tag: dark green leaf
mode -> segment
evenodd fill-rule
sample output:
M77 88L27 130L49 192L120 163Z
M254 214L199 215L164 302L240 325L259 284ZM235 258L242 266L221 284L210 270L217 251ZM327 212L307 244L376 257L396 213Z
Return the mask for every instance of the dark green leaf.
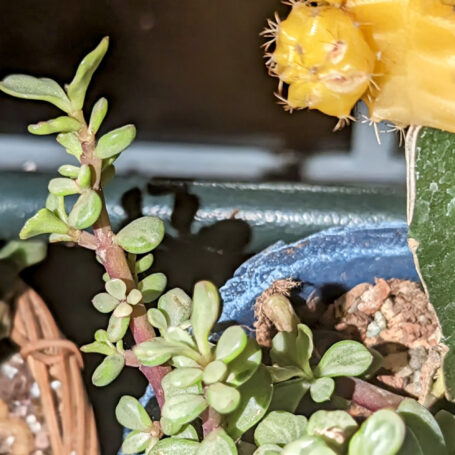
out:
M295 412L299 404L306 393L310 389L310 384L305 380L300 378L284 382L275 385L273 391L273 396L272 401L269 407L270 411L275 410L281 410L291 412Z
M455 416L449 412L445 410L441 410L436 414L435 418L444 436L445 441L449 454L455 454Z
M241 354L228 364L228 375L225 382L230 385L237 387L250 379L259 367L262 359L262 353L261 349L255 340L251 338L248 338L246 347L244 349Z

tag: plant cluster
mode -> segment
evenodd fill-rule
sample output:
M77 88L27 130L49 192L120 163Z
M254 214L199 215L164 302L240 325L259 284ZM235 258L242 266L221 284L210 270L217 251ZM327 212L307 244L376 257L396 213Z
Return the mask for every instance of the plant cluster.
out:
M321 354L314 348L312 331L290 311L280 313L280 318L287 318L287 331L280 331L273 337L270 349L264 349L238 325L233 325L220 333L216 325L222 308L217 288L207 280L196 283L192 298L179 288L166 291L166 275L149 271L153 264L152 252L164 238L164 226L162 220L147 216L135 220L116 233L112 231L102 189L115 174L114 162L135 138L134 125L127 125L95 138L107 112L107 99L96 101L87 124L82 110L88 84L108 48L108 39L104 38L95 50L83 59L72 82L63 88L54 80L21 75L9 75L0 84L0 90L17 97L51 102L66 114L28 127L32 134L57 134L57 140L78 163L59 167L60 177L50 180L46 206L25 223L20 235L22 239L49 233L51 242L73 242L95 251L98 259L105 267L105 291L93 297L93 305L100 313L110 314L107 328L96 331L93 342L82 347L82 351L102 354L104 358L93 374L93 384L102 387L112 382L126 366L139 368L154 390L161 413L160 420L153 421L135 397L123 396L116 409L117 420L131 431L125 440L122 449L125 454L142 453L149 455L226 455L243 454L267 455L334 454L363 455L427 454L431 447L438 454L455 453L454 416L443 410L435 417L415 400L404 399L396 410L378 410L360 424L345 410L350 403L337 394L337 377L367 376L376 367L378 356L361 344L350 340L338 341ZM134 345L128 348L124 339L129 327L133 335Z

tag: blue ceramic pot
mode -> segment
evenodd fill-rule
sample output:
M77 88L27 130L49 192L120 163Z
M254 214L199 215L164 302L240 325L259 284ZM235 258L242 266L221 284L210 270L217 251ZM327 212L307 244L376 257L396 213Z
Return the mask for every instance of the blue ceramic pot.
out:
M326 230L291 244L278 242L253 257L243 264L220 290L223 301L223 311L220 321L235 321L241 325L253 326L253 306L257 297L276 280L290 278L304 283L302 296L306 297L312 292L322 292L326 289L336 290L339 295L362 282L374 282L375 277L419 280L407 242L407 226L403 223L385 223L372 225L336 228ZM144 406L153 398L153 393L149 386L141 400Z

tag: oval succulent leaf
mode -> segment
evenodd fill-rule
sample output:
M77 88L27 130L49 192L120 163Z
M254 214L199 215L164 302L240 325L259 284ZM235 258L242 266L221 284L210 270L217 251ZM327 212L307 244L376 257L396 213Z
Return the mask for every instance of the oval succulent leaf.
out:
M155 273L148 276L144 279L138 283L138 288L142 294L144 303L148 303L152 302L158 298L162 293L166 287L167 283L167 277L162 273Z
M125 335L127 331L129 325L130 317L116 317L113 313L109 320L107 331L110 342L114 343L122 339Z
M267 444L260 447L255 451L254 451L253 455L280 455L282 452L282 448L279 446L272 444Z
M91 171L89 166L85 164L83 164L80 168L80 170L77 177L77 181L78 185L82 188L89 188L91 183Z
M126 437L121 447L123 454L127 455L131 454L135 454L144 452L148 445L151 439L151 434L135 430L129 433Z
M270 351L270 355L272 360L274 364L281 366L296 366L300 368L300 364L297 351L296 343L297 335L292 332L279 332L272 338L272 346Z
M185 345L191 348L196 350L196 345L192 336L185 330L179 327L169 327L164 336L165 339L170 342L180 343Z
M37 124L32 124L28 126L28 130L31 134L40 135L47 135L57 133L65 133L77 131L81 128L81 124L76 119L66 116L61 116L56 118L45 121L38 122Z
M82 352L87 353L97 353L102 354L106 356L110 356L116 354L117 352L115 348L113 346L103 342L99 341L95 341L91 343L86 345L85 345L80 348Z
M162 416L169 419L175 423L182 425L189 423L195 419L207 408L208 404L203 396L194 394L181 394L172 396L166 400L162 410Z
M448 450L450 454L455 453L455 416L447 411L443 410L440 410L435 417L438 424L444 436L445 442Z
M175 288L170 290L160 297L158 303L158 307L166 316L170 326L177 326L190 319L192 310L192 299L182 290L178 288Z
M164 236L165 231L163 222L158 217L142 217L133 221L123 228L116 236L117 242L125 251L135 254L140 254L147 253L157 247L161 242Z
M78 177L80 169L80 167L72 165L63 165L59 167L58 171L62 176L67 177L74 179Z
M199 437L197 432L193 425L188 424L183 427L179 432L174 435L175 438L184 439L188 440L199 441Z
M139 304L142 300L143 297L141 292L137 289L132 289L129 293L127 297L127 303L134 306L135 305Z
M211 283L207 281L200 281L194 286L193 302L193 306L191 319L191 323L195 339L200 352L204 356L208 356L210 353L210 344L208 340L211 330L219 317L220 307L220 299L217 288Z
M88 189L89 190L84 190L73 207L68 217L69 224L76 229L83 230L93 225L98 219L102 209L102 202L100 196L95 191Z
M262 353L261 349L255 340L248 337L247 344L242 353L229 363L228 371L229 372L225 382L229 385L237 387L250 379L255 373L261 363L262 357Z
M136 134L136 129L134 125L130 124L114 130L102 136L98 142L95 153L98 158L105 159L117 156L119 154L128 147L133 141Z
M238 407L231 413L226 416L223 426L232 438L237 439L244 433L258 423L266 413L271 402L273 389L270 376L265 367L261 365L253 376L245 383L238 388L241 396L241 401Z
M423 453L435 453L443 455L447 455L448 453L444 436L436 420L430 412L416 401L408 398L402 401L397 409L398 413L404 421L407 427L411 429L416 437L422 449Z
M95 370L92 376L92 382L95 386L100 387L106 386L116 379L121 372L124 366L124 359L123 355L119 354L107 356Z
M84 57L80 64L72 81L67 87L67 92L71 102L72 108L76 111L82 109L87 89L94 72L95 72L107 51L109 43L109 38L105 36L94 50Z
M285 411L272 411L258 425L254 433L254 439L257 445L260 446L270 444L283 446L304 436L307 425L307 421L306 417L299 415L295 415Z
M146 432L152 430L152 421L144 408L137 399L129 395L125 395L120 398L115 410L115 414L118 422L123 426L128 429Z
M201 369L195 368L178 368L168 373L168 379L173 387L185 388L193 385L201 381L202 375L203 373Z
M135 265L135 270L137 274L143 273L149 269L153 264L154 260L154 255L150 253L138 259Z
M163 312L160 310L156 308L152 308L147 311L147 317L150 324L162 331L166 330L168 325L167 320Z
M215 409L218 413L223 414L228 414L235 410L238 406L240 402L241 398L240 394L238 390L234 388L221 383L216 383L207 387L206 394L207 400L211 407Z
M186 347L167 342L161 338L157 338L144 342L137 345L133 348L135 355L142 364L148 366L153 366L160 365L166 362L174 355L185 354L185 348Z
M276 384L273 389L273 395L269 410L283 410L294 413L297 408L310 386L310 385L306 380L298 378Z
M223 381L226 377L228 372L228 368L226 364L220 360L216 360L211 362L205 367L203 375L203 380L205 384L211 384Z
M20 74L14 74L8 76L0 82L0 90L8 94L19 98L46 101L56 106L65 112L70 113L72 109L71 104L64 91L57 82L48 78L37 78L32 76Z
M113 311L119 303L118 300L107 293L99 293L93 298L92 302L94 306L99 312L104 313L109 313Z
M333 379L329 377L324 377L316 379L311 385L310 390L311 398L317 403L321 403L329 400L334 392L335 387L335 383Z
M93 134L97 133L107 113L108 107L108 102L106 98L102 97L97 101L93 107L90 118L89 124L89 128Z
M65 196L79 193L80 189L76 182L69 178L55 178L50 180L48 187L50 193L56 196Z
M127 288L125 283L124 281L120 279L115 278L106 282L105 287L105 288L109 295L110 295L119 301L125 299L126 295Z
M233 440L229 436L222 428L218 428L205 437L201 443L197 455L237 455L237 449L235 444Z
M160 440L151 450L147 455L196 455L198 451L200 444L195 441L177 438L172 437Z
M58 234L68 234L70 228L54 214L54 213L47 209L40 209L34 216L27 220L19 234L19 237L23 240L42 234L49 234L53 233Z
M247 344L247 336L244 330L239 326L232 326L227 328L221 336L217 344L216 349L215 355L216 359L224 361L226 363L228 363L235 359L239 355L240 355L245 348Z
M391 410L383 409L376 412L365 421L354 435L350 441L348 455L396 455L403 443L405 436L405 424L398 414Z
M337 455L337 453L328 446L323 439L315 436L308 436L308 435L285 446L282 452L282 455Z
M365 372L372 363L373 357L366 347L360 343L349 340L343 340L332 345L324 354L314 372L315 376L320 377L358 376Z
M303 324L298 324L297 329L296 348L296 352L297 360L301 369L307 377L311 377L312 373L309 362L311 358L313 351L313 335L311 329L307 325Z
M74 156L79 160L83 152L81 144L77 136L73 131L69 133L62 133L58 134L57 139L56 137L57 142L65 148L66 152Z

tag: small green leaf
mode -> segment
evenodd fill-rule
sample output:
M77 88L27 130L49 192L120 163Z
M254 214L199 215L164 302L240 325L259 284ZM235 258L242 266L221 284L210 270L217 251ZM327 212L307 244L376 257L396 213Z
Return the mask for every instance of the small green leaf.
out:
M104 313L109 313L113 311L119 303L118 300L107 293L99 293L93 298L92 302L94 306L99 312Z
M61 116L56 118L45 121L38 122L37 124L31 124L28 126L28 130L31 134L40 135L47 135L57 133L65 133L78 131L81 127L81 124L76 119L66 116Z
M183 425L192 421L195 419L207 408L208 404L204 397L200 395L190 394L181 394L179 395L175 395L166 400L162 410L162 416L165 417L178 424Z
M86 92L91 79L107 51L109 43L109 38L105 36L94 50L84 57L80 64L72 81L67 88L67 92L71 102L73 110L76 111L82 109L84 102Z
M383 409L377 411L368 418L350 440L348 455L396 455L399 451L403 443L405 436L405 424L398 414L391 410Z
M261 363L262 357L262 353L261 349L255 340L251 338L248 338L246 347L241 354L228 364L228 370L229 372L225 382L229 385L237 387L250 379L256 371Z
M211 384L223 381L226 377L228 372L228 368L225 363L219 360L216 360L211 362L205 367L203 375L203 380L205 384Z
M182 431L183 426L175 423L168 419L163 417L161 417L160 421L160 425L162 430L165 435L171 436L176 435L181 431Z
M297 360L304 373L306 377L312 377L312 373L309 362L313 352L313 337L311 329L307 325L303 324L298 324L297 328L296 349Z
M270 352L270 356L274 364L284 367L285 366L296 366L300 368L300 360L298 356L296 342L297 344L297 334L292 332L279 332L272 338L272 346Z
M216 359L224 361L226 363L228 363L235 359L239 355L240 355L245 348L247 344L247 336L244 330L239 326L232 326L227 328L221 336L217 344L215 355Z
M98 219L102 209L102 201L99 195L95 191L88 189L89 190L84 190L73 207L69 215L68 220L69 224L76 229L83 230L93 225Z
M23 240L42 234L49 234L53 233L58 234L68 234L70 229L66 224L57 217L54 213L47 209L40 209L34 216L27 220L19 234L19 237Z
M71 104L64 91L57 82L48 78L37 78L32 76L19 74L8 75L3 81L0 82L0 90L8 94L19 98L46 101L56 106L65 112L70 113L72 109Z
M83 164L80 168L79 175L78 173L77 181L78 185L82 188L89 188L91 184L91 171L89 166L85 164Z
M167 438L158 442L147 455L196 455L200 444L195 441L177 438Z
M116 236L117 242L125 251L135 254L141 254L149 252L158 246L163 239L165 230L163 222L158 217L142 217L133 221L123 228Z
M77 134L73 133L59 133L56 139L59 144L63 146L66 150L66 152L74 156L79 160L83 152L81 143L78 138Z
M222 428L218 428L207 435L201 443L198 452L197 450L197 455L237 455L238 453L234 442Z
M133 310L132 306L127 303L123 301L116 307L113 313L116 317L121 318L125 318L130 316Z
M134 125L130 124L111 131L100 138L97 145L95 155L101 159L107 159L116 156L126 149L133 141L136 135L136 129Z
M157 328L161 331L165 331L166 330L168 325L167 322L166 318L162 311L156 308L152 308L147 311L147 317L150 324Z
M71 165L63 165L59 167L58 171L62 176L67 177L74 179L78 177L80 169L80 167Z
M92 382L95 386L100 387L106 386L116 379L121 372L124 366L124 359L123 355L119 354L115 354L106 357L102 362L95 370L92 376Z
M195 368L178 368L168 373L168 379L173 387L185 388L193 385L201 381L203 373L201 369Z
M436 414L435 418L444 436L445 441L449 454L455 454L455 416L449 412L445 410L441 410Z
M114 343L122 339L125 335L128 329L130 318L128 317L123 317L119 318L112 314L110 318L107 331L110 342Z
M146 432L152 430L152 421L144 408L137 399L129 395L125 395L120 398L115 410L115 414L118 422L123 426L128 429Z
M127 297L127 303L134 306L141 302L143 297L141 292L137 289L132 289L129 293Z
M110 343L109 340L108 335L106 330L102 329L99 329L95 331L94 337L96 341L98 341L106 343Z
M133 349L138 359L143 365L152 366L160 365L166 362L174 355L184 355L187 353L185 345L179 345L172 343L170 343L161 338L155 338L153 339L136 345Z
M151 439L151 434L142 432L135 430L127 435L121 447L122 452L126 455L139 453L144 452L148 445Z
M200 365L194 360L188 357L180 355L177 355L172 357L172 365L177 368L184 368L189 367L194 368L192 367L198 368Z
M272 401L269 408L270 411L275 410L282 410L294 413L302 399L310 387L309 383L303 379L300 378L280 383L274 385Z
M299 415L294 415L291 413L283 411L272 411L258 425L254 433L254 439L257 445L260 446L270 444L283 446L304 436L307 423L306 417Z
M152 253L149 253L138 260L135 265L135 270L137 274L143 273L149 269L153 264L154 260L154 257Z
M238 388L241 396L241 400L240 404L235 411L225 417L224 427L231 437L235 440L261 420L267 411L271 401L273 389L270 376L265 367L261 365L253 376L245 383Z
M87 353L97 353L109 356L113 355L117 353L116 349L112 346L103 342L99 341L95 341L91 343L86 345L85 345L80 348L82 352Z
M373 357L366 347L360 343L350 340L343 340L332 345L324 354L314 372L315 376L320 377L356 376L360 375L366 371L372 363Z
M315 436L304 436L304 437L285 446L285 447L281 454L284 455L336 455L338 454L328 446L323 439Z
M175 288L170 290L160 297L158 303L158 307L166 316L170 327L171 326L177 326L188 320L191 316L192 308L192 300L184 291L178 288Z
M334 380L329 377L324 377L316 379L311 385L310 390L311 398L317 403L321 403L329 400L334 392L335 384Z
M318 410L311 415L306 431L308 435L312 435L317 436L323 439L332 446L340 449L343 454L347 444L352 436L358 430L358 424L347 412L338 410L334 411L330 411Z
M172 384L167 374L162 381L162 386L165 397L166 400L173 396L185 394L202 395L203 390L201 383L197 383L191 386L185 387L187 388L176 387Z
M436 420L430 412L416 401L409 398L407 398L402 401L397 409L398 413L404 421L407 427L411 429L419 442L424 453L436 453L439 455L447 455L448 453L443 434Z
M197 347L192 336L185 330L179 327L169 327L164 335L164 337L168 342L182 343L195 350Z
M90 118L89 124L89 128L93 134L97 133L107 113L108 107L108 102L106 98L102 97L97 101L93 107Z
M235 410L238 406L240 402L241 397L239 391L234 388L221 383L216 383L208 386L206 392L206 396L207 400L211 407L215 409L218 413L223 414L228 414Z
M162 273L153 273L142 280L138 283L138 287L142 294L144 303L148 303L152 302L158 298L162 293L166 287L167 283L167 277Z
M195 441L199 441L199 437L197 432L193 426L193 425L188 424L183 427L179 432L174 435L175 438L190 440Z
M276 445L272 444L267 444L260 447L255 451L254 451L253 455L280 455L282 452L282 448Z
M65 196L79 193L80 189L76 182L69 178L55 178L50 180L48 187L50 193L56 196Z
M296 366L290 366L282 367L276 365L272 366L267 366L268 371L271 375L273 383L279 383L294 378L299 377L303 377L304 374L301 368Z
M210 353L210 344L208 340L211 330L219 317L220 307L220 300L217 288L211 283L207 281L200 281L194 286L193 301L193 307L191 319L191 322L195 339L200 353L204 356L208 356Z
M125 283L123 280L114 278L105 283L105 288L107 292L107 293L119 301L125 299L126 295L127 288Z

